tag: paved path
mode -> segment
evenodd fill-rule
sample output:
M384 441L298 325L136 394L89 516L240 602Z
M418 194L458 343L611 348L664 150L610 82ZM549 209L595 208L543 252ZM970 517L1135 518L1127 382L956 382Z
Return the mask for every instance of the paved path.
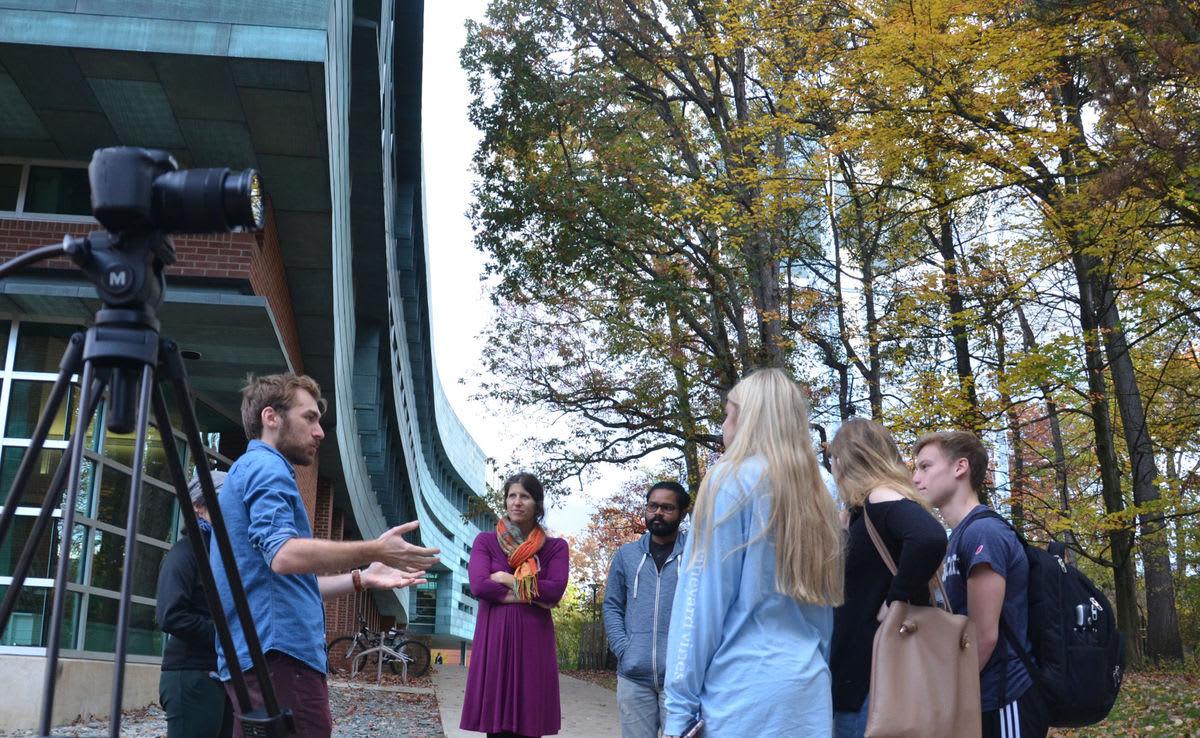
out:
M560 696L562 708L562 728L558 735L562 738L610 738L621 734L615 692L594 684L560 674ZM466 681L467 669L462 666L438 666L433 678L444 731L446 738L478 738L483 734L459 730L459 724Z

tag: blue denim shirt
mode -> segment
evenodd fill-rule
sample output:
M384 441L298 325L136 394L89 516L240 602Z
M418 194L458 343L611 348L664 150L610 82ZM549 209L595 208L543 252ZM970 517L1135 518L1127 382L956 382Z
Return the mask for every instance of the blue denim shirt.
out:
M220 508L227 527L236 562L263 651L281 651L324 673L326 669L324 609L315 574L281 575L271 571L270 563L283 544L295 537L312 538L310 523L296 483L293 466L273 446L253 439L245 452L231 467L219 497ZM210 548L210 560L225 614L229 622L239 663L244 671L253 668L241 623L237 616L216 541ZM226 657L218 641L217 652L218 671L222 681L231 679Z

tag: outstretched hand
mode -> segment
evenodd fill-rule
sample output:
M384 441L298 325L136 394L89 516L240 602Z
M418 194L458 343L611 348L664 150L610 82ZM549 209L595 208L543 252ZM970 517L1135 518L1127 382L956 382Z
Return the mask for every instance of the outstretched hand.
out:
M419 521L412 521L392 528L384 533L376 540L379 545L379 553L378 558L382 563L400 570L412 572L430 570L439 560L437 556L441 549L416 546L403 539L404 534L417 528Z
M412 571L396 569L377 561L361 571L362 582L365 588L372 589L399 589L427 582L424 570Z

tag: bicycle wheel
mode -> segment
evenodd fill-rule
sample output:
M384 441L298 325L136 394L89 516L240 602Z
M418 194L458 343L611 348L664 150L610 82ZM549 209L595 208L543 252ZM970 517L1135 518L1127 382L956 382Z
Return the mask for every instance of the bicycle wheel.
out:
M430 651L426 645L418 641L404 640L392 648L400 655L400 659L389 659L389 665L393 673L402 675L407 679L417 678L424 675L428 670L431 662ZM404 667L407 667L407 675L404 674Z
M345 678L349 676L354 656L363 650L359 640L353 636L344 636L336 639L327 646L328 674L338 676ZM360 669L364 667L360 663Z

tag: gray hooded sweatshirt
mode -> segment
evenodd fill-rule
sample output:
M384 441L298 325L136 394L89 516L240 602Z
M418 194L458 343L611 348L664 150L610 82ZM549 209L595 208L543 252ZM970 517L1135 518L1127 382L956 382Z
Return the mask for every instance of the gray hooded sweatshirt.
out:
M619 660L617 672L619 676L647 687L662 690L664 682L668 629L686 535L681 531L660 573L649 552L650 536L648 532L638 540L619 547L609 570L603 607L603 616L610 647Z

